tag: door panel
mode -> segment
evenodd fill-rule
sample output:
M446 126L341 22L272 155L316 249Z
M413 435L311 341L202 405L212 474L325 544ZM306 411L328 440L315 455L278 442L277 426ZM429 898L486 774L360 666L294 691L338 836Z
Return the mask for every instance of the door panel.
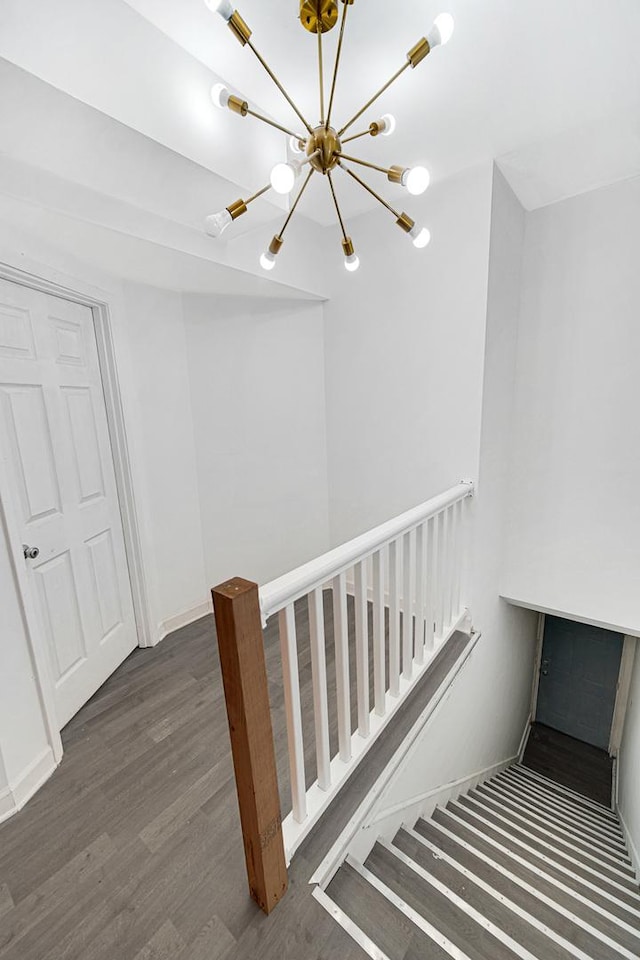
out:
M38 559L25 560L49 654L59 725L63 726L104 682L137 644L132 599L91 309L0 280L0 454L5 462L13 507L21 521L23 543L40 548Z
M622 635L587 625L548 616L545 625L536 720L541 723L602 749L608 749L624 640Z

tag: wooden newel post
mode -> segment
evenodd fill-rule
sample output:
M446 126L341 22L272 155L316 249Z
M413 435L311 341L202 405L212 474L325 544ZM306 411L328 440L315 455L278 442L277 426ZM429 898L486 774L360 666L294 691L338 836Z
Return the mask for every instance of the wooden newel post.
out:
M266 914L270 913L286 892L288 884L281 821L281 815L258 590L257 584L236 578L216 587L212 591L220 656L242 828L246 863L251 896Z

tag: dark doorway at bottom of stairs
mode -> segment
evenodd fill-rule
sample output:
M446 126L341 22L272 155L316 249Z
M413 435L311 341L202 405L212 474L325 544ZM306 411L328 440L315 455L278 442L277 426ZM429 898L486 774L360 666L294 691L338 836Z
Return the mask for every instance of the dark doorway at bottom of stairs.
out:
M613 762L606 751L582 742L542 724L533 723L523 761L523 765L611 809L612 797Z

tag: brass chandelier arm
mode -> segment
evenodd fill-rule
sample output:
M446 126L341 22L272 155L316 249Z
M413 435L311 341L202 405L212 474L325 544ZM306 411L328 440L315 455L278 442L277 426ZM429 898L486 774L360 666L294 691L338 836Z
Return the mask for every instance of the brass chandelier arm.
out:
M276 122L256 112L249 108L246 109L246 115L250 116L279 130L289 136L293 137L297 140L304 140L305 138Z
M367 136L371 136L371 130L370 128L366 130L347 138L342 139L342 144L344 144L363 137Z
M271 189L271 184L269 183L244 201L245 206L247 206L254 201L263 195Z
M304 183L303 184L293 204L278 236L282 239L290 221L293 216L300 201L308 185L310 180L314 173L314 169L311 168Z
M322 26L320 20L318 23L317 35L318 39L318 57L319 79L320 103L320 124L321 126L325 124L325 109L324 86L324 70L323 59L322 36Z
M340 138L352 125L356 120L360 118L363 114L412 64L408 59L405 63L380 89L349 121L337 134Z
M369 168L385 174L388 176L390 172L390 169L369 162L340 152L337 154L340 158Z
M256 57L289 104L310 134L314 133L311 127L281 83L253 44L250 39L246 39L246 44L252 51Z
M334 69L330 97L328 111L326 119L326 128L329 128L334 100L338 73L343 42L348 8L350 4L345 2L343 6L343 12L342 16Z
M327 173L328 180L336 211L339 224L345 241L349 240L348 239L344 223L339 206L333 182L332 176L330 170Z
M401 218L402 215L397 211L363 180L351 170L340 162L339 164L342 169L357 182L381 204L395 216L397 220Z

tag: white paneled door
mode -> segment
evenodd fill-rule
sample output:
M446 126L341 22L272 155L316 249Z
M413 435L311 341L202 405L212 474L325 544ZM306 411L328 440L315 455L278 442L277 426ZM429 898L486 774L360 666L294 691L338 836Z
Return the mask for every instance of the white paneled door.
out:
M88 307L0 280L0 449L10 493L9 509L17 516L22 543L34 556L17 559L26 565L34 609L49 652L49 668L54 687L58 723L61 729L137 645L132 599L92 315Z

